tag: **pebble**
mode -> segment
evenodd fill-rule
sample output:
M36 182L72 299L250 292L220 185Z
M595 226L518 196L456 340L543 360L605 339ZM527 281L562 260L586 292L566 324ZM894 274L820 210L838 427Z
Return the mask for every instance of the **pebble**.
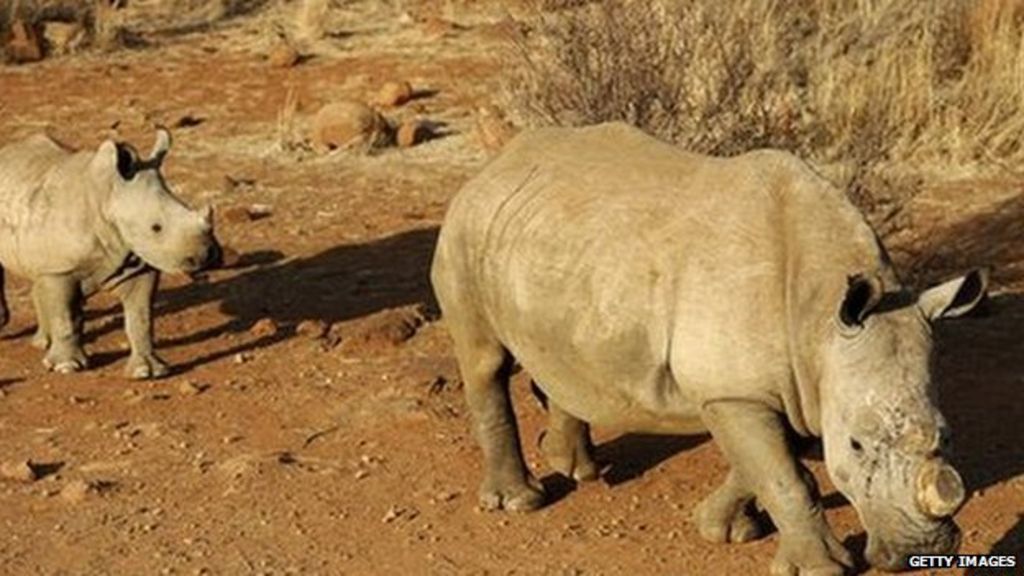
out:
M181 394L185 396L195 396L200 394L209 388L210 385L198 383L191 380L187 380L179 383L178 389Z
M69 503L76 504L85 500L89 494L96 492L96 486L89 482L82 480L74 480L67 483L60 492L62 498Z
M6 479L15 481L28 483L33 482L39 478L30 461L24 461L6 462L0 465L0 476Z
M316 340L326 336L330 328L328 324L322 320L318 319L308 319L300 322L296 328L296 333L309 339Z
M258 338L270 337L276 335L279 330L277 323L272 318L264 317L257 321L249 330L250 334Z

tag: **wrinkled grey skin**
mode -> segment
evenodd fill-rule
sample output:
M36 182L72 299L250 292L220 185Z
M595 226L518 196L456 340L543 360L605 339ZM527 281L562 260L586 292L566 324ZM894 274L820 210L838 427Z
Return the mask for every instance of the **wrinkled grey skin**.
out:
M32 343L45 351L44 364L52 370L64 373L85 369L89 363L81 344L83 299L101 289L113 290L122 302L131 354L124 372L131 378L163 377L168 371L167 365L153 352L152 301L161 272L192 273L217 264L222 253L213 233L211 210L192 211L168 190L159 170L170 146L170 134L160 128L150 158L142 161L130 146L106 140L96 151L72 152L44 135L35 136L0 149L0 328L10 319L2 288L3 270L31 279L38 329Z
M510 366L518 360L546 395L551 421L540 447L555 470L581 480L596 477L588 425L603 425L626 431L684 434L710 431L732 466L723 484L698 507L695 517L701 536L714 541L747 541L762 534L750 513L754 501L768 512L781 534L773 574L841 574L852 558L827 527L812 476L793 455L786 432L823 437L828 473L858 511L869 536L868 561L886 569L899 569L906 553L950 553L959 546L959 532L951 518L965 497L960 477L942 457L948 431L936 407L930 369L930 321L968 312L985 294L986 275L974 272L913 297L901 287L874 233L844 195L790 154L763 150L724 160L689 154L620 123L577 129L545 129L520 135L453 199L442 228L432 267L432 283L452 339L485 462L480 502L488 509L531 510L543 504L543 492L525 467L507 389Z

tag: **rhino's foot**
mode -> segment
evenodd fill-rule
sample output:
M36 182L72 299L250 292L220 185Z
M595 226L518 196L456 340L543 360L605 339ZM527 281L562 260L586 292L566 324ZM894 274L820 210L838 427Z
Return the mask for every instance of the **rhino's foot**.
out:
M544 504L545 495L542 489L533 485L537 482L531 478L529 482L506 482L499 486L495 483L485 482L479 493L479 504L481 509L488 511L493 511L501 509L514 512L526 512L536 510Z
M161 360L154 354L151 353L147 355L137 354L132 354L127 363L124 369L124 373L127 378L140 380L143 379L153 379L165 376L169 373L169 369L166 363Z
M32 346L40 350L47 350L50 345L50 338L48 334L41 329L37 329L30 342Z
M736 470L730 470L723 483L699 504L694 515L694 520L702 537L707 540L716 543L731 542L735 543L752 541L762 536L764 531L762 526L754 517L752 507L755 495L742 482Z
M699 533L705 540L715 543L739 543L753 541L763 536L764 530L760 523L752 516L749 507L749 503L722 500L716 493L708 497L696 509L695 520Z
M568 437L555 429L542 432L538 442L540 450L551 468L560 474L578 481L590 481L599 478L599 469L591 455L589 447L589 439L584 437Z
M782 535L778 551L771 565L770 571L773 576L842 576L853 564L852 555L826 530L823 535L811 534L804 536Z
M43 363L46 368L52 371L65 374L81 371L88 367L88 359L84 352L80 349L76 349L70 352L60 353L52 349L43 359Z

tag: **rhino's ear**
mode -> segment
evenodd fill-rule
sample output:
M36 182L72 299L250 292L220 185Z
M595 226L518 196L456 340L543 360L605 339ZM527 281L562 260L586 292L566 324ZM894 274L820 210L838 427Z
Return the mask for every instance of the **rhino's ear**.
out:
M874 275L867 276L859 274L848 278L848 287L843 301L839 311L839 319L843 326L850 328L859 327L880 301L884 292L880 278Z
M137 154L133 148L125 144L107 140L102 143L98 149L92 162L92 167L96 172L105 176L115 174L124 180L131 180L138 171L139 160Z
M957 317L967 313L971 310L982 300L986 293L990 273L985 269L978 269L960 277L925 290L918 298L918 305L928 319L933 320L941 318Z
M150 159L146 162L159 167L170 148L172 141L170 132L164 126L158 126L154 146L150 154Z

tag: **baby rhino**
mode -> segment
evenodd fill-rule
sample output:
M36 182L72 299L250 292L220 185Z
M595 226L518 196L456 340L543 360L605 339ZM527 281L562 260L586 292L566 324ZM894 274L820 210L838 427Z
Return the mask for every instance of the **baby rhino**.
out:
M154 354L151 311L160 271L186 274L217 265L222 253L213 233L211 209L192 211L169 191L159 170L171 144L170 134L163 128L157 130L155 145L148 159L141 159L130 145L107 140L95 151L73 151L40 134L0 149L0 328L10 319L3 293L4 269L31 280L38 329L32 343L45 351L44 364L50 369L64 373L85 369L89 363L81 345L84 299L102 288L115 291L122 303L131 353L125 373L138 379L164 376L169 368Z
M885 569L899 569L908 553L945 554L958 549L959 531L952 519L966 495L959 475L944 457L950 432L934 401L936 390L929 367L932 321L967 313L985 295L986 275L978 271L914 295L901 286L873 231L845 195L792 155L761 150L733 158L712 158L684 152L620 123L575 129L546 129L520 135L453 199L442 228L432 267L432 283L452 338L484 460L483 507L528 510L541 506L544 496L525 466L507 387L512 361L518 361L547 396L551 422L540 446L554 469L581 480L595 476L588 425L602 425L626 431L685 434L709 431L732 466L723 483L696 510L699 532L710 541L745 541L759 536L761 528L751 514L754 501L768 513L781 534L773 574L841 574L851 557L829 530L812 477L793 454L789 434L823 438L825 465L835 485L854 505L868 533L867 560Z

